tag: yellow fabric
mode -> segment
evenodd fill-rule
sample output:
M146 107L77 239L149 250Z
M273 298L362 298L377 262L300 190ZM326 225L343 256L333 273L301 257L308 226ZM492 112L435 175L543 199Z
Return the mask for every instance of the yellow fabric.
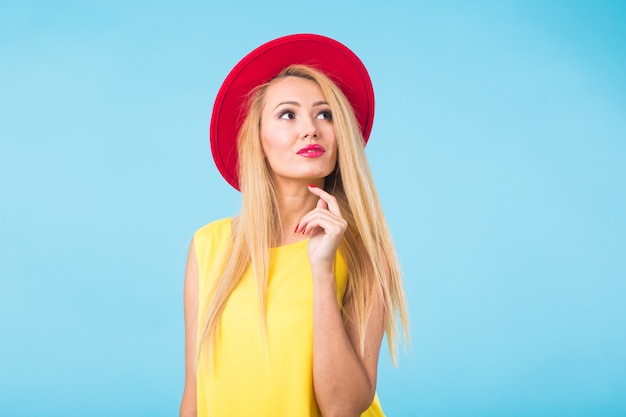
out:
M223 314L215 352L217 360L197 368L198 417L308 417L321 415L315 399L312 381L313 311L313 285L308 261L307 240L299 242L271 249L270 272L267 294L268 343L266 348L261 329L255 281L251 273L247 272L229 299ZM232 219L228 218L208 224L195 233L194 242L199 268L199 294L204 294L217 278L218 270L230 240ZM347 272L344 260L338 254L335 265L337 296L340 304L346 286ZM372 417L384 416L376 396L373 405L361 416ZM200 298L198 312L205 311L207 300ZM199 316L198 337L202 330L202 318Z

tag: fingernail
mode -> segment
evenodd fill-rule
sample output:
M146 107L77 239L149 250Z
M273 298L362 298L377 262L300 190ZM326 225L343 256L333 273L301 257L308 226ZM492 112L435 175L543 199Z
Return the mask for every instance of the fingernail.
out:
M308 187L317 188L318 188L316 185L312 184L308 184Z
M298 229L299 225L300 224L297 224L294 230L294 233L296 233Z

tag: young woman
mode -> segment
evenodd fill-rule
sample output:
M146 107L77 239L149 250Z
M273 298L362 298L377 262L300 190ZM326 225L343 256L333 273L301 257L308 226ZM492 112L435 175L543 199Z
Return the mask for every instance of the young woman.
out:
M362 62L346 47L331 39L316 35L292 35L271 41L250 53L231 71L217 96L211 123L211 146L217 166L225 179L242 193L242 210L238 217L218 220L198 230L191 241L185 279L186 379L180 416L384 416L376 395L377 362L383 334L386 330L391 352L395 355L397 327L407 336L408 320L398 261L376 193L364 150L372 125L374 106L371 82Z

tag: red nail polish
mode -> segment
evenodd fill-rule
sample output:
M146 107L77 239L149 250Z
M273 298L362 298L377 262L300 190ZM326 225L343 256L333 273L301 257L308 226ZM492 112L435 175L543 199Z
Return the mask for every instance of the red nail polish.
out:
M317 188L318 188L316 185L312 184L308 184L308 187Z
M298 229L299 225L300 224L297 224L294 230L294 233L296 233Z

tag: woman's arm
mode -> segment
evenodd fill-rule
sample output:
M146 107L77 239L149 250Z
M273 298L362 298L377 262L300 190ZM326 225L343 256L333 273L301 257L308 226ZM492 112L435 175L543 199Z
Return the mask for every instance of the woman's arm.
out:
M316 397L321 411L325 417L340 416L358 416L370 406L375 396L378 359L384 328L384 312L382 301L377 297L366 328L364 356L361 357L360 353L358 329L352 319L355 317L352 303L345 306L349 321L344 324L337 302L334 284L334 276L327 279L319 279L315 285L314 314L313 377Z
M189 249L184 282L184 309L185 331L185 385L180 407L180 417L197 417L196 389L196 372L195 368L196 358L197 323L198 319L198 267L193 238Z
M314 294L313 329L314 333L313 354L313 381L316 399L324 417L345 416L358 416L371 405L375 392L378 357L384 329L384 312L382 300L377 298L374 302L373 310L366 327L364 356L360 355L358 330L354 323L354 306L349 304L344 307L349 321L345 325L336 298L333 264L339 244L348 225L342 216L336 199L322 189L309 186L309 190L320 198L316 208L303 217L296 229L310 235L308 249L314 285Z

